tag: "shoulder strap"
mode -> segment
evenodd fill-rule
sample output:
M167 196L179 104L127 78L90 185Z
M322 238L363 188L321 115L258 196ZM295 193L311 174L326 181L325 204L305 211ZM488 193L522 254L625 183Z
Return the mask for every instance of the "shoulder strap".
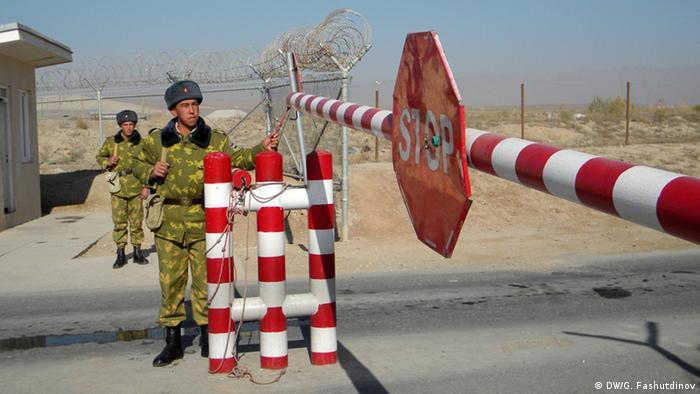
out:
M165 162L167 158L167 154L168 148L166 147L162 147L161 151L161 155L160 160L161 161ZM159 182L156 182L154 186L153 187L155 191L156 194L160 184Z
M112 157L117 156L118 145L116 141L114 141L114 144Z

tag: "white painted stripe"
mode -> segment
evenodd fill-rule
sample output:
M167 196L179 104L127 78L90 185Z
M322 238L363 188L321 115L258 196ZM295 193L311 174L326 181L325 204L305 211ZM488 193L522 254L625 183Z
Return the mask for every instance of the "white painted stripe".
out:
M306 112L306 110L305 105L308 100L311 99L311 95L307 94L301 98L301 99L299 103L299 109L304 112Z
M371 107L365 106L361 106L353 113L352 118L353 128L360 131L366 130L366 129L362 127L361 121L362 117L367 110L371 109Z
M334 253L334 246L335 238L334 229L316 229L318 230L309 229L309 245L308 249L310 254L318 254L322 255Z
M207 252L205 257L214 259L219 258L227 258L233 256L233 244L231 235L227 236L222 233L206 233L205 238L205 244Z
M267 307L260 297L248 297L246 298L240 298L233 300L233 304L231 308L231 317L235 322L246 321L258 321L262 319L267 311ZM245 310L242 309L245 304Z
M259 282L259 287L260 299L264 302L267 307L282 307L286 296L286 281L272 282Z
M311 103L310 108L311 113L315 115L317 114L317 107L319 102L325 98L321 96L318 96L314 98Z
M244 195L244 209L251 211L257 211L262 207L281 207L281 201L280 193L285 186L277 182L260 182L256 184L256 189L253 191L247 191Z
M336 328L318 328L312 326L310 331L311 335L311 351L319 353L328 353L337 351L337 345Z
M231 300L233 299L232 295L232 291L233 283L223 283L219 284L213 283L208 283L207 287L208 291L208 296L211 300L209 307L209 309L225 309L230 307Z
M302 294L288 294L285 299L283 305L283 313L287 318L304 317L308 317L314 314L318 311L318 302L316 297L310 293L304 293Z
M325 103L322 108L322 112L323 116L326 120L330 120L330 109L333 104L340 101L333 99L331 99Z
M576 177L581 167L587 162L597 156L571 150L562 150L553 154L546 163L543 170L543 181L549 193L556 196L561 197L573 202L581 203L576 193L575 186Z
M209 345L210 351L209 357L214 359L231 358L233 357L234 338L233 333L227 333L215 334L210 332L208 336L209 338Z
M251 194L251 198L257 201L262 200L261 206L280 206L278 194L284 189L284 185L278 182L261 182L257 183L254 192L248 192Z
M284 210L308 209L310 205L309 201L309 197L308 193L306 189L302 187L289 187L283 192L281 196L280 203Z
M204 202L205 208L228 208L229 204L231 189L231 183L204 183Z
M298 92L293 94L292 95L289 101L290 103L294 103L299 96L303 94Z
M333 203L333 182L332 178L327 180L309 180L307 188L309 205L327 205Z
M283 357L288 355L287 330L280 332L260 332L260 355L266 357Z
M492 155L492 166L497 176L519 183L521 183L517 176L515 166L519 153L527 146L533 144L533 142L515 138L507 138L495 146Z
M285 233L283 232L257 232L258 257L276 257L285 255Z
M328 279L310 279L310 289L311 293L315 296L319 304L326 304L336 302L336 289L335 278Z
M343 102L338 108L336 112L336 118L338 122L342 125L346 125L352 127L352 125L347 125L344 120L345 111L351 106L354 105L353 103Z
M382 124L384 121L391 113L390 111L381 110L375 114L372 118L370 123L373 134L379 137L384 137L382 130Z
M658 199L663 189L668 183L682 175L675 173L644 166L636 166L628 169L619 176L613 188L613 204L620 217L660 231L664 231L659 222L656 211Z

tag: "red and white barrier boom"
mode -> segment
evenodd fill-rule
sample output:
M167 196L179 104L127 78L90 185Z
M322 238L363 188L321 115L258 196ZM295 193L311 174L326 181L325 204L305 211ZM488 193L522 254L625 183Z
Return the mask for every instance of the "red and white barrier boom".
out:
M324 151L316 151L306 155L308 182L306 187L291 187L283 182L282 157L278 152L263 152L256 156L256 184L238 194L231 192L230 161L226 155L218 152L207 155L205 159L205 195L209 291L210 305L209 313L210 337L210 372L229 373L236 364L233 354L234 321L260 321L260 355L262 368L279 369L288 366L287 317L311 317L311 363L317 365L331 364L337 361L335 292L334 217L332 164L332 155ZM232 212L236 209L257 213L257 231L259 296L234 300L231 240ZM284 209L308 209L309 255L309 294L286 294Z
M442 255L450 257L469 207L469 179L465 163L474 168L605 212L695 243L700 243L700 179L644 166L635 165L516 138L512 138L474 129L465 129L464 108L436 32L410 33L406 39L394 92L393 112L307 94L302 92L289 94L287 98L288 105L310 115L391 140L393 148L393 161L399 185L418 238Z

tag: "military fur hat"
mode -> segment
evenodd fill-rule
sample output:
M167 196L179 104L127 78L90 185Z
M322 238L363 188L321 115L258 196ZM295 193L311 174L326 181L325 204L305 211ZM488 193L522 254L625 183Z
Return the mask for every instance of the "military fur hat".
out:
M136 113L136 112L129 110L123 110L116 115L116 120L118 124L119 125L120 125L125 122L133 122L135 125L138 121L138 117Z
M181 101L189 99L194 99L201 103L203 99L201 91L197 83L189 80L183 80L175 83L167 89L164 96L168 109L172 109L175 105Z

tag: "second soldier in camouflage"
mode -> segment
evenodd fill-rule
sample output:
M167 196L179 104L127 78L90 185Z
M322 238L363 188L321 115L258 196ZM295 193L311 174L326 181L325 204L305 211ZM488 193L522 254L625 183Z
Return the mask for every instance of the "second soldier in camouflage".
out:
M111 194L112 219L114 224L113 239L117 246L117 256L112 268L119 269L127 263L125 252L128 232L130 232L134 263L149 264L140 248L144 239L144 233L142 228L143 216L143 200L149 195L149 188L135 178L133 171L133 157L141 141L141 135L135 128L138 121L137 114L129 109L117 113L116 119L120 129L114 136L106 139L96 157L98 165L104 170L119 174L119 178L112 181L118 183L117 187L118 191Z

